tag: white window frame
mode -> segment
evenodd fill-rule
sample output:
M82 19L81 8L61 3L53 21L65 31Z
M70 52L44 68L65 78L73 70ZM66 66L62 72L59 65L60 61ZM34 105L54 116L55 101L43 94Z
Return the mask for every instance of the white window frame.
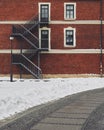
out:
M64 19L67 20L75 20L76 18L76 3L70 3L72 2L68 3L64 3ZM74 7L74 18L66 18L66 5L73 5Z
M64 47L76 47L76 29L71 27L67 28L64 28ZM69 30L73 30L73 38L74 42L73 45L66 45L66 31Z
M40 22L40 17L41 9L41 5L49 5L49 22L51 19L51 3L47 2L49 3L45 2L40 2L42 3L38 3L39 9L39 20Z
M48 30L49 32L49 46L48 50L52 49L51 48L51 41L50 43L51 39L51 29L46 27L42 27L44 28L39 28L39 47L41 50L41 31L44 30Z

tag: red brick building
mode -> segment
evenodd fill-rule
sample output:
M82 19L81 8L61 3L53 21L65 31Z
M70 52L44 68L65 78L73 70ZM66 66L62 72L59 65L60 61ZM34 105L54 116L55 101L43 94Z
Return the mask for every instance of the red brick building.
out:
M39 79L41 71L44 76L50 75L52 76L59 75L63 76L73 74L95 74L102 75L104 72L104 57L103 59L104 52L103 48L104 40L104 0L20 0L1 0L0 3L0 63L1 61L0 68L0 74L18 74L22 73L26 74L30 73ZM12 57L10 56L12 52Z

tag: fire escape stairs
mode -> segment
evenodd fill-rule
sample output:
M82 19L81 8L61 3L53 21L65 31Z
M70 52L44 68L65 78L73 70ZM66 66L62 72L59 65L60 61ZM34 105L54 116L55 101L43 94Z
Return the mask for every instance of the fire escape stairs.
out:
M32 51L28 52L25 56L25 53L23 53L23 48L20 48L21 50L19 54L12 54L12 64L19 65L25 69L36 78L38 79L42 78L42 72L40 68L35 64L31 61L31 59L33 56L43 50L39 48L39 38L31 32L35 29L39 28L39 25L40 23L38 19L38 16L37 16L33 18L25 24L23 24L13 25L12 29L12 33L11 36L17 38L18 40L18 38L26 41L32 49L29 49L33 51L31 52Z

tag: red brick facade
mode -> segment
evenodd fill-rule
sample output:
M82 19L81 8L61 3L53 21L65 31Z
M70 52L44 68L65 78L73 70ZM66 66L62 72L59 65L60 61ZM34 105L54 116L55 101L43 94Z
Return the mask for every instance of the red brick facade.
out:
M41 62L41 67L43 71L43 73L49 74L49 69L51 72L51 74L85 74L89 73L93 74L96 73L94 72L99 73L99 55L97 55L91 54L93 55L86 54L82 55L84 54L58 54L54 55L55 54L51 55L43 55L42 54L41 59L44 59Z
M64 20L64 3L67 2L76 2L77 6L77 19L75 20L99 20L100 8L100 0L69 0L63 0L57 1L59 0L54 1L56 0L23 0L19 1L17 0L9 2L5 0L1 0L0 3L0 19L1 21L8 20L12 21L17 20L28 20L33 16L38 14L38 3L41 2L50 2L51 4L51 20ZM104 13L103 16L104 18ZM57 12L57 16L56 14ZM104 2L103 3L104 5Z
M15 24L25 23L26 21L39 14L39 3L50 3L50 21L48 26L46 27L50 29L50 50L46 52L41 52L40 61L40 67L42 70L43 74L101 74L100 70L101 48L100 49L101 37L102 39L102 47L104 47L104 13L102 13L102 31L101 28L101 19L100 21L101 11L100 0L20 0L22 1L16 0L9 2L6 0L1 0L0 3L0 51L1 49L0 58L0 74L9 74L10 72L10 42L9 38L11 33L12 33L12 25ZM73 28L76 30L75 34L76 46L74 47L68 47L64 46L64 29L67 28ZM74 20L65 20L64 17L64 11L65 9L64 4L66 3L75 3L76 5L76 19ZM24 48L28 48L28 45L23 41L20 41L18 39L14 39L13 44L14 51L20 48L20 46L21 42L25 44ZM19 70L18 66L13 66L13 69L14 73L19 73ZM103 74L104 72L104 58L103 58L102 59L102 64ZM104 0L102 0L102 12L104 12ZM36 58L34 56L33 62L36 62ZM35 32L38 36L39 31ZM101 35L101 30L102 32L102 38Z

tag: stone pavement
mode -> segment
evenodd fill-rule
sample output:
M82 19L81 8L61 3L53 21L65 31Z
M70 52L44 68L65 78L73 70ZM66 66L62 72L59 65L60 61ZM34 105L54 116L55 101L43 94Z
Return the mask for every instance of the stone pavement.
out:
M34 124L29 130L104 130L104 89L100 89L97 91L91 91L86 93L86 92L81 95L70 103L68 104L67 104L61 108L48 115L47 116L47 117L43 119L39 122Z

